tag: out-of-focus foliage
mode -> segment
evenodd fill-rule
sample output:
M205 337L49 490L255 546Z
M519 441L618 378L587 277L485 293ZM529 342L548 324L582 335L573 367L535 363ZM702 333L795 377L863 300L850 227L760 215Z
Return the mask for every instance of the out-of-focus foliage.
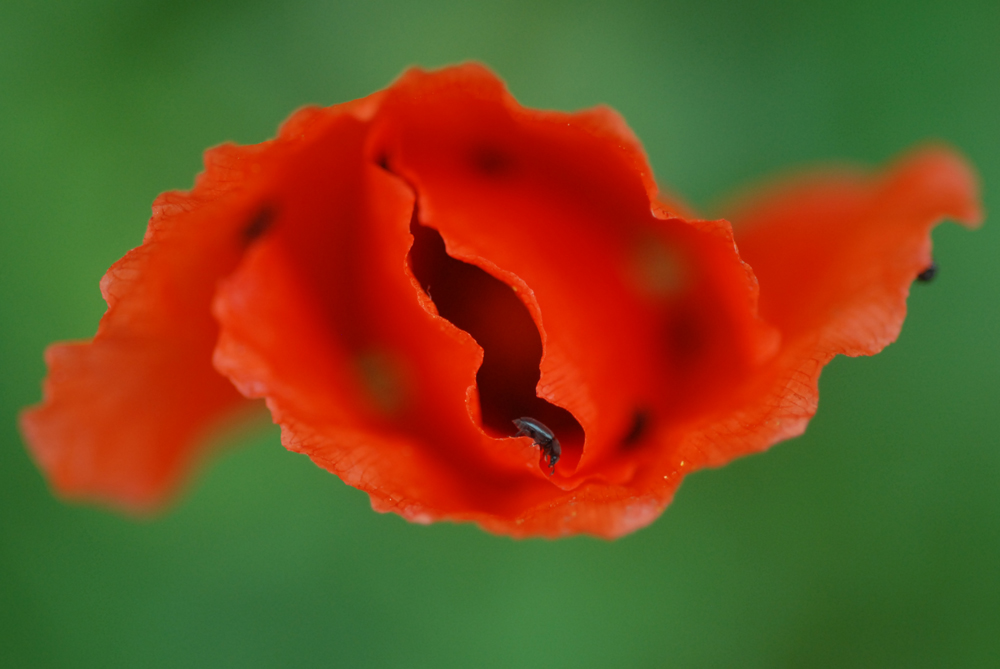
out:
M823 376L820 412L804 437L719 471L701 472L686 482L673 506L650 528L613 544L589 539L513 542L464 526L416 526L370 511L366 497L281 447L273 428L247 440L209 466L176 508L160 519L139 522L53 499L21 446L14 422L18 407L38 400L43 346L51 340L91 336L103 308L96 282L111 263L140 241L151 201L159 191L190 186L204 148L223 141L260 142L302 103L335 103L380 89L408 64L436 65L476 58L495 68L525 105L569 109L607 102L623 113L648 150L660 181L711 213L714 198L773 169L837 159L878 163L925 138L943 138L965 151L982 172L987 212L996 208L1000 168L1000 5L994 2L775 2L514 2L334 3L300 0L278 3L113 1L20 3L0 3L0 598L0 664L31 667L322 666L986 666L1000 654L1000 411L1000 280L995 270L1000 228L991 221L973 236L949 227L936 232L937 280L915 287L901 340L875 359L837 360Z

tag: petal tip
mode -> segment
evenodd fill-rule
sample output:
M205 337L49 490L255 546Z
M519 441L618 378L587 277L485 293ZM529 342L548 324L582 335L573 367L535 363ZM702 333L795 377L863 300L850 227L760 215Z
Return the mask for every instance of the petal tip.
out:
M930 143L915 149L898 160L893 171L890 187L923 193L919 206L937 210L941 216L948 217L971 229L977 228L982 224L984 216L981 204L979 176L969 162L959 151L943 143Z

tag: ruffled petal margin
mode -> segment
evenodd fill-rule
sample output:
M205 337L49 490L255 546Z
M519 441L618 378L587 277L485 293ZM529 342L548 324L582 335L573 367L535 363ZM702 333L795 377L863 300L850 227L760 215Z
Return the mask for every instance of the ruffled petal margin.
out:
M304 108L287 119L276 139L250 146L222 145L205 152L205 169L190 192L168 192L158 197L142 243L110 268L100 283L108 308L92 341L56 344L45 350L49 373L43 384L43 402L22 412L20 423L28 448L58 494L65 497L98 501L132 512L153 512L171 499L192 469L218 441L218 434L263 408L246 398L212 364L219 329L210 308L218 282L234 271L249 247L266 234L276 218L273 193L286 168L313 139L339 118L367 119L374 112L379 93L329 109Z
M906 312L906 301L912 281L932 264L930 231L947 218L974 229L981 221L977 177L963 158L946 147L930 146L908 154L878 174L856 168L801 174L757 191L729 207L740 255L753 268L760 285L760 315L782 335L779 353L727 402L721 403L716 413L687 428L678 454L689 463L717 466L801 434L817 409L819 376L823 367L836 355L874 355L898 337Z
M216 372L210 361L219 329L208 310L217 280L234 270L243 250L243 231L262 215L245 202L244 191L255 189L254 167L269 147L220 147L206 153L206 170L190 193L168 192L157 198L143 243L109 268L100 285L108 306L93 341L51 345L44 355L50 371L43 387L43 403L22 413L21 426L30 451L56 491L62 496L97 500L135 512L149 511L163 504L175 490L218 428L252 408L227 379Z

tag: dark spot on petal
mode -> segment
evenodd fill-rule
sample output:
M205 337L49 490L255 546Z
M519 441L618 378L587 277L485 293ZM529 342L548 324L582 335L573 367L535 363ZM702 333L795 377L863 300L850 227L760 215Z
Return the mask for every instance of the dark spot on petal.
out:
M388 164L388 155L385 153L380 153L376 159L376 164L382 169L387 171L391 171Z
M512 170L514 161L511 156L497 149L490 147L480 147L472 152L472 163L475 170L484 175L490 177L496 177L506 175Z
M637 445L647 433L651 417L649 412L644 409L640 409L635 412L632 423L628 431L623 440L623 446L630 447Z
M263 205L251 218L247 225L243 228L242 235L243 244L248 245L261 237L271 226L275 217L274 209L269 205Z
M669 337L671 348L679 363L683 366L689 365L699 358L705 347L707 338L704 326L697 315L692 309L681 307L672 321L669 330Z
M936 263L932 262L931 264L917 275L916 280L925 283L932 281L935 277L938 271L938 267Z

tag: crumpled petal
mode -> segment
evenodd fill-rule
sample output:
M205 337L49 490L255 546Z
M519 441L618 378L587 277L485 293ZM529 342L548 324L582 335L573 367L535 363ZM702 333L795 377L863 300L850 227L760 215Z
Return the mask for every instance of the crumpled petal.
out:
M249 410L248 403L212 366L211 359L219 328L208 310L217 280L234 269L244 248L243 230L260 215L245 195L255 187L254 167L267 151L267 145L256 147L222 146L206 154L206 170L191 193L166 193L157 198L143 243L112 266L102 280L101 289L108 306L95 337L88 342L51 345L45 353L49 371L42 404L24 412L20 423L30 450L56 490L64 496L96 499L137 511L155 508L166 500L208 443L209 434L230 416Z
M406 186L364 157L365 127L332 111L330 125L288 169L274 205L279 212L272 230L251 249L238 271L220 286L214 309L223 329L215 356L216 365L248 396L266 397L275 422L282 426L282 441L289 449L303 453L350 484L366 490L381 508L391 507L412 520L429 520L441 513L476 506L466 498L475 494L496 504L506 500L494 490L472 490L477 471L488 471L499 463L489 461L481 444L484 438L469 417L466 403L482 354L470 337L430 312L429 300L419 301L419 288L406 270L413 200ZM426 508L438 510L429 517Z
M975 228L981 221L977 178L963 158L945 147L932 146L912 152L878 174L856 168L799 175L743 198L729 207L739 252L760 280L760 315L782 333L780 350L731 401L719 403L717 414L689 428L679 454L690 463L716 466L802 433L817 409L819 376L823 367L836 355L875 355L898 337L906 311L906 300L913 279L932 264L930 230L946 218Z
M268 230L275 215L269 197L287 162L294 160L306 138L330 119L316 108L304 108L286 121L277 139L250 146L221 145L205 152L205 169L190 192L167 192L156 199L143 243L112 266L100 283L108 308L92 341L51 345L45 354L50 373L43 385L43 403L23 411L20 422L27 446L57 492L68 497L98 500L131 511L152 511L167 502L194 466L216 442L211 436L260 408L243 397L211 364L220 328L210 312L217 281L233 272L248 246ZM362 118L370 114L379 94L338 107L343 113Z
M727 223L673 219L671 206L652 200L644 158L616 116L606 111L565 114L522 110L489 72L474 65L439 73L410 72L383 95L369 131L359 125L331 123L289 167L272 205L279 213L269 235L254 245L238 271L223 284L214 308L223 329L215 362L248 396L265 397L287 445L370 494L374 506L417 520L473 520L492 530L515 535L589 533L614 537L651 521L662 501L636 498L629 485L658 450L673 421L712 402L719 387L735 384L774 346L772 332L755 318L756 282L736 253ZM564 443L557 474L549 478L526 439L514 440L511 420L536 397L534 382L518 390L527 397L510 397L518 379L499 379L495 397L476 372L501 341L513 315L493 289L471 274L451 277L461 290L475 283L477 292L452 319L483 319L475 341L443 315L449 285L421 285L413 258L422 225L441 233L450 258L484 270L527 306L538 332L510 336L540 336L544 355L534 361L538 396L570 411L587 438L572 442L571 425L552 424ZM633 436L637 419L649 426ZM509 374L517 359L497 371ZM531 348L514 340L514 350Z
M657 201L644 155L618 116L606 108L573 114L527 110L519 106L487 70L465 65L442 74L411 71L389 90L375 119L374 140L389 169L403 178L416 194L419 222L441 233L449 255L481 268L510 286L526 302L544 345L537 395L568 410L584 429L585 443L566 443L567 425L550 425L563 439L564 454L552 483L557 486L537 508L523 510L500 531L556 535L581 531L610 536L634 529L632 518L645 518L656 505L634 499L627 486L661 442L671 423L747 372L773 345L773 333L755 318L756 282L736 253L727 223L688 221L670 216L681 207ZM624 513L611 499L644 510ZM510 413L493 428L509 427ZM643 433L629 443L638 421Z

